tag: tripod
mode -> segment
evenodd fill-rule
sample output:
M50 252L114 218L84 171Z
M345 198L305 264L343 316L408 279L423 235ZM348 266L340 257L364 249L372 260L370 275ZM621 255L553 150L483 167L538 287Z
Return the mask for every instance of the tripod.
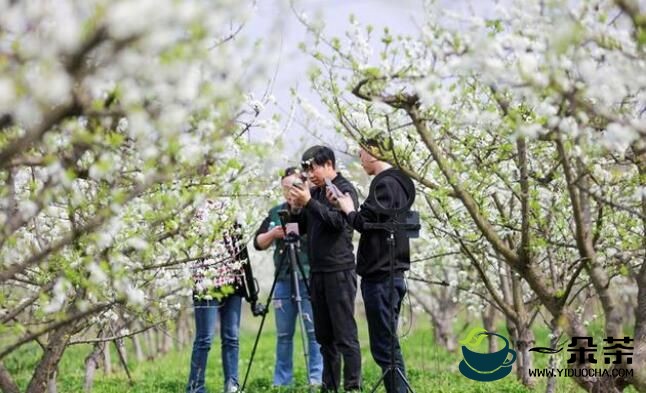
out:
M370 230L383 230L387 231L388 235L387 241L389 257L389 280L390 302L389 319L391 331L390 340L390 353L389 366L384 371L370 393L374 393L382 383L386 384L386 377L390 377L390 386L396 390L395 379L396 375L399 377L406 387L407 392L415 393L406 377L400 368L396 365L395 358L395 341L397 325L395 315L395 306L394 267L395 233L397 229L419 229L419 225L399 224L392 221L385 223L365 223L364 228Z
M286 266L290 275L290 280L292 287L292 300L296 303L297 309L297 317L301 334L303 353L306 369L306 377L309 385L310 378L309 367L309 356L304 318L302 307L302 297L300 292L299 279L299 275L304 278L305 287L307 292L310 292L309 286L305 278L304 270L299 260L297 250L299 238L294 232L287 233L286 227L283 217L281 217L281 224L283 231L287 234L284 239L285 244L284 249L287 253L287 258L282 260L276 270L273 282L265 306L265 310L267 310L272 300L276 285L281 271ZM265 312L262 317L259 329L256 336L250 359L242 386L241 391L244 392L248 378L253 362L259 341L266 318L267 312ZM309 387L310 392L313 390Z

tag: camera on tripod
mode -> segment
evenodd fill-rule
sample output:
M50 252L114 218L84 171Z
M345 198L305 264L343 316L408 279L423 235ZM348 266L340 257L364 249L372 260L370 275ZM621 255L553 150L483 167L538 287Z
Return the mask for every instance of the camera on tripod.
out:
M299 212L298 210L291 208L278 210L280 225L286 236L281 240L283 241L281 255L284 256L276 268L274 278L267 301L265 305L259 304L252 305L252 311L255 316L263 315L256 337L250 358L242 385L242 392L246 386L247 382L263 327L269 305L273 297L276 286L280 273L284 271L288 273L291 284L291 291L290 300L295 304L299 321L300 335L303 341L302 345L306 368L306 380L310 382L309 367L309 350L305 340L308 333L305 328L305 320L310 317L305 316L301 303L304 299L301 293L300 282L304 283L307 298L309 298L309 285L307 282L307 276L304 269L299 260L298 254L301 246L298 226ZM298 183L298 179L293 182Z
M280 219L280 223L286 235L284 241L288 243L293 242L298 242L299 236L298 223L295 216L288 210L283 209L278 211L278 214Z

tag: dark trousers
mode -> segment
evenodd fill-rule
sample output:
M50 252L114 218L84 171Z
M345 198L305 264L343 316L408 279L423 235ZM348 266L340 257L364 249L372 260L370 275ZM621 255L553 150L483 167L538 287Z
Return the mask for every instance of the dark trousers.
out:
M390 365L391 339L392 326L390 321L391 295L389 278L379 282L368 282L362 279L361 288L367 318L371 353L376 363L386 372ZM394 336L395 364L405 376L405 367L396 333L396 328L402 300L406 292L404 277L394 277L395 329ZM406 386L396 372L394 378L395 386L392 385L391 373L385 376L384 384L388 393L406 393Z
M311 300L313 309L315 332L317 340L320 345L323 358L323 390L340 391L341 354L343 358L343 385L345 390L359 389L361 384L361 357L356 322L354 316L354 304L357 287L357 278L354 270L325 273L311 273Z

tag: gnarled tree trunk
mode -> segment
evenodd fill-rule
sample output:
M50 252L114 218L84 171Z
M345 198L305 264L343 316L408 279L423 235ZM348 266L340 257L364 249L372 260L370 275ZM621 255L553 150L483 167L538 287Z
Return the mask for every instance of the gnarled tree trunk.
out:
M67 324L53 331L49 336L47 345L45 346L43 355L34 372L31 380L26 390L26 393L43 393L47 391L52 379L55 379L57 367L68 343L69 339L75 328L75 324Z
M632 367L634 371L634 376L631 381L636 388L641 392L646 392L646 261L642 261L642 264L636 276L636 280L638 288L637 301L637 305L635 309L634 355ZM646 233L646 195L643 194L641 202L642 222L642 231ZM642 179L646 178L646 151L639 158L639 172ZM642 248L646 251L646 237L644 237L642 243Z

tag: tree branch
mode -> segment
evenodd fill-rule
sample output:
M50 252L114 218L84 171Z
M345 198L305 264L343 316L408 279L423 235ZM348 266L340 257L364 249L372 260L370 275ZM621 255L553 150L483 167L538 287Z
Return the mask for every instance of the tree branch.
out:
M448 183L450 184L457 196L462 202L477 226L485 237L498 253L504 256L508 263L517 269L519 268L519 257L515 252L505 245L503 240L499 237L492 225L487 220L478 210L478 206L473 198L458 182L458 178L442 154L439 147L432 138L425 124L419 120L418 108L414 107L408 107L407 111L413 122L418 133L429 150Z
M462 249L471 262L472 266L474 266L478 273L487 290L492 297L495 302L501 310L505 315L516 323L518 323L518 315L499 295L488 278L481 265L462 240L460 240L461 249Z
M47 326L36 332L25 335L17 341L0 352L0 359L2 359L9 354L21 346L51 331L59 328L75 321L86 317L109 307L121 301L116 300L111 302L97 305L82 312L75 314L68 318Z

